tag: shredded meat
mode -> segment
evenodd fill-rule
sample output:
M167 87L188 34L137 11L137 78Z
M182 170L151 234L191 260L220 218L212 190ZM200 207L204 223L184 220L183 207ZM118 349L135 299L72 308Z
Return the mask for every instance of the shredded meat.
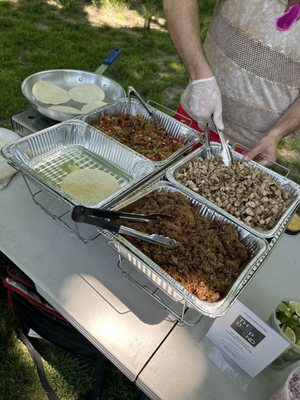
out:
M250 254L238 237L237 232L234 226L220 221L213 221L199 214L199 207L191 204L185 196L177 192L153 192L126 208L127 211L145 214L157 213L164 214L171 217L161 218L153 223L147 224L139 222L122 222L122 224L150 234L156 233L173 238L178 242L174 245L168 247L151 244L128 236L127 239L163 269L184 287L199 299L210 302L214 302L224 297L250 258Z

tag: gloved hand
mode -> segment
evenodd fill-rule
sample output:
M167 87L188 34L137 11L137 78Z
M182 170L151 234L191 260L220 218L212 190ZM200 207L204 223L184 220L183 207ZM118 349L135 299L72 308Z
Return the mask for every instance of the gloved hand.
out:
M212 115L216 126L220 130L224 129L222 118L222 107L221 94L218 86L215 77L210 77L212 78L200 79L191 81L185 90L181 97L181 105L187 114L198 123L199 128L203 130L206 124Z

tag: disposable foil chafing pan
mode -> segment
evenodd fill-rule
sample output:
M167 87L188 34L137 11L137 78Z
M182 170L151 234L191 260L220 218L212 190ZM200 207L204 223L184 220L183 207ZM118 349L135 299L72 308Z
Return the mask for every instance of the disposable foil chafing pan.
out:
M196 160L201 157L201 158L206 159L206 153L205 146L202 146L191 154L176 162L166 170L166 176L167 180L173 183L177 187L216 210L223 213L227 217L240 225L254 234L266 238L270 238L274 237L281 227L292 215L297 208L300 202L300 186L287 178L255 162L251 161L249 163L252 168L261 170L264 173L272 177L272 178L281 188L283 190L291 195L292 200L283 214L278 219L275 225L270 230L264 230L252 227L244 222L205 198L178 181L175 177L176 172L182 170L188 163ZM216 156L220 155L221 145L215 142L211 144L212 155ZM243 155L231 149L232 155L234 160L242 160Z
M85 122L77 120L69 120L10 143L2 148L2 154L12 165L34 181L40 184L71 205L78 205L79 201L66 194L60 184L65 176L76 169L88 168L100 170L109 173L118 180L119 187L114 193L94 204L88 203L90 207L99 208L119 196L126 190L150 174L155 170L155 165L149 160L96 130Z
M165 159L160 161L153 161L156 167L162 167L178 158L192 148L197 143L201 140L199 133L185 124L173 118L148 104L148 106L154 116L156 122L162 125L166 130L169 136L179 140L183 143L182 147ZM85 115L78 117L89 124L91 124L101 117L115 115L121 115L130 112L131 115L140 115L144 118L149 118L148 114L144 107L140 103L135 100L130 100L130 105L127 97L109 105L100 108Z
M202 206L200 209L200 214L212 220L223 221L235 226L237 230L239 238L247 248L250 254L250 260L244 268L224 298L214 303L205 302L193 295L154 262L122 236L113 234L105 230L101 230L101 233L107 237L110 243L121 256L126 259L157 286L174 300L195 309L201 313L213 318L223 315L252 278L262 264L267 254L267 241L254 235L239 225L228 219L223 214L211 209L201 201L191 197L179 188L166 181L156 181L140 192L133 196L119 203L114 208L114 210L120 210L137 201L141 198L150 193L159 191L170 192L180 192L194 204Z

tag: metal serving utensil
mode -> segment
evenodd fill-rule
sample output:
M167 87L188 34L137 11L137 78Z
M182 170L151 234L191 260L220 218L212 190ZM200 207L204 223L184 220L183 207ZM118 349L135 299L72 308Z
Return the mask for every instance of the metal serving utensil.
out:
M206 153L206 158L207 160L211 160L213 157L211 149L210 138L210 136L208 124L207 122L204 129L204 135L205 143L204 145Z
M212 122L215 129L219 136L221 143L221 150L220 155L225 166L229 166L233 163L233 159L232 154L228 145L228 141L226 141L223 135L222 131L221 131L217 128L213 119L213 117L211 117Z
M156 234L147 234L139 231L116 223L110 220L115 218L148 223L156 219L164 217L173 218L163 214L152 214L148 215L117 212L93 209L82 206L74 206L71 216L74 221L85 223L106 229L114 233L123 234L158 245L168 246L176 243L175 240L165 236Z
M132 98L134 95L147 112L155 124L157 124L157 122L155 119L154 113L144 100L142 98L136 90L131 86L129 86L128 89L129 110L129 114L130 118L132 117L131 110L131 104ZM133 118L132 121L134 124Z

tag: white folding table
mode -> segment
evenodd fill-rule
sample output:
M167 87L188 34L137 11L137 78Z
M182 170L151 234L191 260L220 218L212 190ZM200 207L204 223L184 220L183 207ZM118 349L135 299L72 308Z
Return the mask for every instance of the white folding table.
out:
M0 192L0 250L35 282L38 292L80 332L130 379L152 398L165 400L266 399L286 377L289 369L278 371L267 368L250 383L248 389L244 392L213 364L208 357L208 348L205 333L214 320L204 317L194 326L179 325L161 305L126 279L117 267L118 256L106 243L105 238L99 237L88 243L84 243L72 234L58 221L53 219L35 204L21 175L17 174L6 189ZM289 236L284 234L265 263L240 296L240 300L266 321L276 304L284 297L299 297L299 262L300 236Z
M106 243L104 237L99 237L88 243L84 243L59 222L48 215L35 203L21 175L17 174L6 189L0 192L0 250L34 281L39 293L97 348L110 360L131 380L135 380L138 374L174 326L175 321L162 306L149 296L142 292L126 278L117 267L118 256Z

